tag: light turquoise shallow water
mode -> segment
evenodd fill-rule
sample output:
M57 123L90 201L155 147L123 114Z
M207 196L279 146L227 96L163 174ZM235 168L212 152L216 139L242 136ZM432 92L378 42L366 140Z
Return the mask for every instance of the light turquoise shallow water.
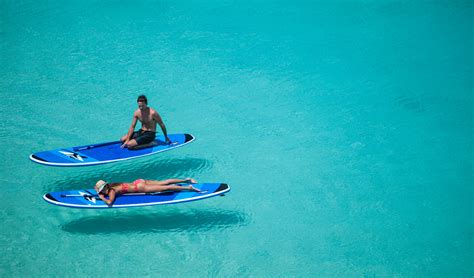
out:
M0 193L0 277L85 276L377 276L469 277L473 275L472 212L473 157L472 32L473 4L469 1L353 1L125 1L48 1L0 1L0 94L1 100ZM65 169L40 166L27 160L30 152L114 140L127 131L138 94L147 94L151 106L160 111L170 132L194 133L198 140L184 148L138 160L95 167ZM154 179L191 176L205 182L228 182L233 190L225 197L178 205L104 211L67 209L46 204L40 196L49 191L84 188L100 178L122 181L138 178Z

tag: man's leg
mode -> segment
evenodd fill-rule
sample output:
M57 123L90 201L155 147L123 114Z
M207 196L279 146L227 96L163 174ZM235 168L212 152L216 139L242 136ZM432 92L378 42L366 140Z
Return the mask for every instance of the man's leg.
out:
M130 140L129 140L127 144L127 148L131 149L135 148L138 144L136 140L134 139Z
M147 144L142 144L138 145L138 143L135 147L131 147L131 149L136 150L148 147L157 146L158 144L156 142L152 142Z
M138 137L139 135L139 131L134 131L131 136L130 139L134 139ZM126 134L122 136L120 140L121 142L125 142L128 138L127 137L128 134Z
M138 135L135 139L136 144L132 146L128 147L131 149L139 149L153 146L157 145L155 141L154 142L155 136L155 134L150 132L143 132L139 134Z

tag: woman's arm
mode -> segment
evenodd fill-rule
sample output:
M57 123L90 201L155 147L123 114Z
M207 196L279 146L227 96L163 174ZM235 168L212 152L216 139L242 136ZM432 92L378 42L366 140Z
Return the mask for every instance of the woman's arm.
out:
M109 206L113 204L116 198L116 191L113 189L112 188L109 192L109 202L108 204Z
M109 190L109 195L108 193L109 199L105 198L105 195L103 194L98 194L98 195L100 198L101 199L109 206L111 206L113 203L115 199L115 190L111 189L113 190Z
M101 200L102 200L109 205L109 200L105 198L104 194L99 193L98 195Z

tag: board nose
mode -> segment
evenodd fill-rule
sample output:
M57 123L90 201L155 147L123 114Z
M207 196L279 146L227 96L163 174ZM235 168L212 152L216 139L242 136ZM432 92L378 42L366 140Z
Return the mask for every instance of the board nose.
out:
M194 139L194 137L190 134L185 134L185 143L190 141Z
M57 201L52 195L48 193L49 194L44 195L44 198L49 200L57 202Z
M229 185L225 183L221 183L217 190L216 190L217 192L224 191L228 189L229 189Z

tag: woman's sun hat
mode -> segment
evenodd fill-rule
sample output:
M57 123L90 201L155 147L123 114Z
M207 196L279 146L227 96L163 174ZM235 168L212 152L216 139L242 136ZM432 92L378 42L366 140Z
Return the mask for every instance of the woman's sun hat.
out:
M95 186L97 193L98 193L102 192L106 186L107 186L108 182L101 180L99 180L96 184L96 188Z

